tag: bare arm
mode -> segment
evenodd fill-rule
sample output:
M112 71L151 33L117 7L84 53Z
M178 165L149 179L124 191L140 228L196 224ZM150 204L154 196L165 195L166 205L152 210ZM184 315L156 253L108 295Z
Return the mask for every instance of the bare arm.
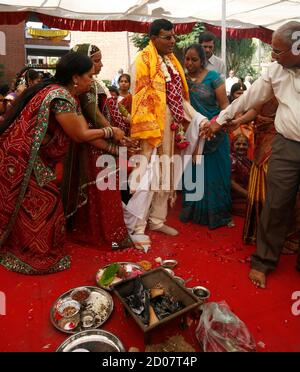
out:
M85 119L83 115L79 115L76 113L57 113L55 115L56 119L63 129L68 136L72 139L77 142L87 142L99 139L105 137L105 133L103 129L89 129L88 124Z
M247 111L247 112L237 119L236 119L239 123L239 125L244 124L250 123L252 121L257 117L258 112L254 109L253 108Z
M229 102L226 93L225 84L223 84L214 90L216 95L217 101L221 110L224 110L228 105L229 107Z
M237 118L230 121L226 124L224 124L224 127L229 130L232 131L236 129L241 125L250 123L257 117L258 113L256 109L251 109L242 115Z
M223 125L231 121L237 113L241 112L245 112L254 107L259 106L271 99L274 94L272 85L270 80L261 77L245 92L243 94L224 110L222 111L216 121L215 121L202 127L201 136L208 139L212 137L216 132L220 130Z
M236 113L241 112L245 112L254 107L259 106L268 101L273 95L273 89L270 81L268 81L261 77L254 84L229 106L224 110L220 114L216 122L221 125L226 123L228 120L232 120L236 114Z

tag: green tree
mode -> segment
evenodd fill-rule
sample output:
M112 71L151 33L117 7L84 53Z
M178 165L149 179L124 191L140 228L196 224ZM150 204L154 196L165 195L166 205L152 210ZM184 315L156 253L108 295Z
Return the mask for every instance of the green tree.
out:
M198 43L199 36L205 29L204 25L201 23L197 23L189 34L181 35L178 36L178 40L176 46L181 50L186 48L190 45L195 44L193 43Z
M231 68L235 71L237 76L243 78L247 75L256 75L256 71L251 66L252 60L256 51L256 46L252 39L226 39L226 57L227 73ZM220 39L218 39L216 45L216 54L220 53L221 45Z
M132 35L131 39L135 47L139 49L140 50L144 49L148 44L150 40L149 35L147 34L142 34L134 33L136 34Z

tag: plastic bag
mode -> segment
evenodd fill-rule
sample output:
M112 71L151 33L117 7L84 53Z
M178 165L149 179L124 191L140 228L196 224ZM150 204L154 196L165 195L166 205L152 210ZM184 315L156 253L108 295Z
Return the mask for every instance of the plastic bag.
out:
M196 330L196 336L204 352L252 352L256 351L256 344L252 336L244 323L234 314L230 310L226 302L215 303L211 302L202 306L203 313L200 318L199 324Z

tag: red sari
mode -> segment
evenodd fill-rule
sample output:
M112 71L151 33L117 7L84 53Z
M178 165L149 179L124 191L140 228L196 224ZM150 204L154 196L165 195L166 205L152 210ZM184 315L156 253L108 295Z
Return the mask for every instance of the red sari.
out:
M55 119L52 106L61 102L60 112L76 112L76 102L67 90L57 85L50 85L43 89L29 102L15 121L0 137L0 190L1 194L0 205L0 263L8 269L26 274L46 274L64 270L70 266L70 260L64 251L65 222L60 191L55 183L56 176L54 171L56 163L62 160L69 146L69 139ZM47 145L43 145L43 141L46 135L50 140Z
M69 222L68 225L74 239L104 250L108 250L120 248L132 247L133 245L128 233L124 220L121 194L119 190L109 190L99 191L96 185L96 179L102 169L96 167L96 163L99 156L103 155L104 152L86 143L84 144L73 144L70 150L64 166L64 198L65 212ZM99 94L98 99L95 99L95 94L91 91L88 95L88 104L97 102L101 111L105 111L106 96Z

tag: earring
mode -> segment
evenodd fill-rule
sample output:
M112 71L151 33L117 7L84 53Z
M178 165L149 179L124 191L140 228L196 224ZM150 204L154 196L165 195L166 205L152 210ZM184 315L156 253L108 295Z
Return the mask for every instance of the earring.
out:
M74 82L74 88L76 89L78 86L77 82Z

